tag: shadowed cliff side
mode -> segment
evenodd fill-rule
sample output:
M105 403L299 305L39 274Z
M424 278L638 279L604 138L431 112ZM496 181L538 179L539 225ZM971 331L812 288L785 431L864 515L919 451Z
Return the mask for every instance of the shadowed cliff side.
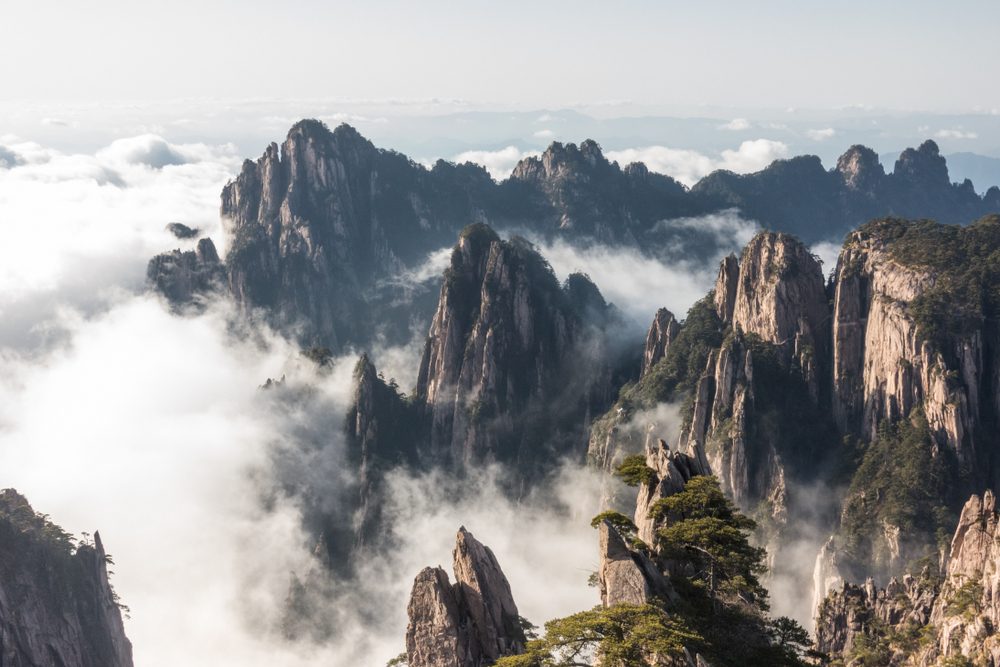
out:
M111 561L105 552L99 534L95 533L93 544L74 545L70 536L32 509L25 498L12 489L0 490L0 665L59 665L63 667L132 667L132 647L124 632L120 606L108 580L107 563Z

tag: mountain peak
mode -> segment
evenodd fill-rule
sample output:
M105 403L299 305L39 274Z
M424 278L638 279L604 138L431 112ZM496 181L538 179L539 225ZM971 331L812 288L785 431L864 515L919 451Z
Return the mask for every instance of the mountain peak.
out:
M885 172L877 154L874 150L863 145L855 144L848 149L837 161L836 171L841 174L845 184L849 189L872 193L885 176Z
M931 187L938 188L947 188L950 184L948 170L945 158L941 156L937 144L932 140L926 140L916 149L908 148L901 153L894 167L893 175L907 179L916 187L923 188Z
M288 138L298 135L309 137L328 137L333 134L325 123L317 119L302 119L292 125L287 134Z
M518 180L546 180L560 178L602 167L609 167L610 163L605 157L599 144L590 138L577 145L572 143L563 144L557 141L552 142L540 157L529 157L520 161L513 171L511 178Z

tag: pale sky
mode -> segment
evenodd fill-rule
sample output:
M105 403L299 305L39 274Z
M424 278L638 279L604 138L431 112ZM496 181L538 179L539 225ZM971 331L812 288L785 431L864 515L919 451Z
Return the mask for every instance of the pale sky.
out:
M1 101L286 97L336 97L354 99L456 98L480 103L538 108L626 101L640 105L698 105L817 108L865 105L894 109L965 112L1000 108L1000 39L1000 3L990 0L878 2L805 0L686 2L527 2L522 0L449 2L269 0L53 0L26 2L3 0L0 60Z

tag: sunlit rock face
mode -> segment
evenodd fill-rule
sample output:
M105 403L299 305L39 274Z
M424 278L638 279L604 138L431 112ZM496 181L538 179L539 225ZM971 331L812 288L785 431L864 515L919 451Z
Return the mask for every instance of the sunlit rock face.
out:
M975 460L975 432L984 414L998 415L996 405L981 405L980 394L984 387L996 398L996 381L984 376L984 337L991 333L981 327L951 339L952 350L938 350L923 336L911 312L913 303L944 277L939 272L895 260L880 236L856 232L849 237L838 263L834 286L833 411L842 429L859 433L869 440L883 421L895 421L917 407L922 409L938 442L951 450L966 464Z
M849 656L862 638L870 644L881 639L895 662L924 667L940 664L943 659L967 658L977 664L1000 664L1000 636L996 633L1000 620L1000 555L998 526L1000 522L994 494L988 491L981 496L973 495L964 506L946 559L944 572L939 576L926 570L919 576L906 575L900 580L892 579L885 589L877 588L870 579L863 587L847 584L830 594L819 608L816 631L818 648L834 657ZM922 637L921 641L911 646L899 643L893 644L884 639L887 632Z
M125 635L120 608L108 580L107 557L99 534L95 533L93 544L78 546L74 551L61 530L36 514L25 498L12 489L0 491L0 665L60 665L64 667L132 667L132 646Z
M409 622L406 633L407 663L413 667L476 667L492 663L500 657L523 652L526 642L519 614L507 580L493 552L479 542L463 527L458 531L453 557L454 585L443 568L425 568L416 576L408 608Z
M770 504L772 515L779 520L786 514L786 456L776 437L754 437L754 418L763 409L761 388L755 381L755 365L760 373L761 355L774 358L777 373L786 374L802 383L814 405L818 407L824 394L823 375L829 353L829 312L820 265L801 242L786 234L768 232L755 235L739 257L729 256L721 262L713 298L720 321L731 332L709 358L708 365L696 388L690 427L685 436L687 443L699 445L706 453L711 470L720 478L724 490L742 507L751 508L764 499Z
M665 357L666 352L679 331L680 326L673 314L665 308L661 308L657 312L647 334L643 357L641 375L645 375L659 360Z

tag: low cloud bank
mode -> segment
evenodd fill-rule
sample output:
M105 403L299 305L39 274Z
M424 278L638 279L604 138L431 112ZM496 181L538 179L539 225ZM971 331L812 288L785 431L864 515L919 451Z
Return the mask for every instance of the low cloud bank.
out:
M91 313L108 306L121 290L136 292L143 287L148 257L167 248L192 246L194 241L179 241L164 229L168 222L181 222L204 230L221 244L217 197L222 187L240 164L231 147L196 144L174 145L153 134L118 140L93 155L63 153L11 137L0 140L0 160L6 153L18 156L12 165L0 170L0 219L4 224L5 239L0 248L0 346L23 348L39 344L39 322L56 322L58 309L68 307Z
M498 150L475 150L463 152L451 158L452 162L459 164L470 162L483 166L495 180L502 180L508 177L519 162L524 158L541 155L539 151L523 151L514 146L508 146Z
M720 260L731 252L739 252L759 229L756 222L742 218L736 210L730 210L711 215L664 220L659 223L662 229L673 233L674 243L651 256L631 247L595 246L580 248L561 240L550 242L537 238L532 239L560 279L565 279L570 273L581 272L589 275L607 300L615 304L634 323L642 328L648 327L657 309L665 307L682 320L691 306L713 288ZM714 248L706 255L692 250L696 245L700 248L707 246Z
M416 477L397 472L390 480L389 517L401 544L395 549L364 564L358 582L337 584L322 612L335 619L336 636L328 642L287 641L277 632L292 572L302 575L316 567L310 536L304 533L300 489L333 500L350 480L341 433L352 391L353 355L337 358L330 373L318 375L291 344L266 331L233 338L231 309L222 301L197 318L173 316L153 297L127 297L107 311L93 317L67 316L68 342L39 362L8 353L0 361L0 466L5 471L3 485L18 488L36 506L73 532L99 530L116 562L113 583L132 613L125 627L134 644L137 664L160 666L356 664L381 665L402 650L406 604L413 578L424 565L448 564L456 530L463 524L497 553L524 614L537 622L594 605L597 593L586 586L587 574L596 567L596 539L588 521L597 511L598 481L592 473L570 465L557 472L555 486L515 503L501 492L502 472L491 468L461 482L439 471ZM277 400L273 390L257 389L267 377L286 376L284 390L298 395L295 401Z

